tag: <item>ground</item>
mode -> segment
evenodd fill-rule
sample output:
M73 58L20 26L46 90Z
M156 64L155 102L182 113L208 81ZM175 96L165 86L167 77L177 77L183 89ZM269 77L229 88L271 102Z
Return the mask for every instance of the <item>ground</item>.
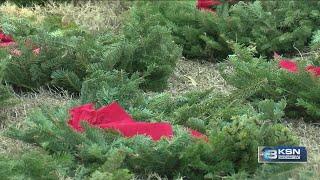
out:
M232 88L228 86L220 75L215 64L204 61L190 61L183 59L179 60L176 68L169 80L169 88L165 91L175 95L192 90L205 89L213 88L220 92L226 93ZM39 90L39 93L29 93L17 95L15 96L21 101L17 105L3 113L6 115L7 120L1 123L1 131L3 132L10 125L21 126L21 123L26 116L28 111L42 104L60 105L68 102L73 97L65 93L57 93L53 90ZM305 123L302 119L298 120L293 120L291 119L284 122L299 138L301 146L306 146L308 153L308 163L303 165L303 169L315 172L319 178L320 176L320 124ZM19 141L10 139L0 135L0 153L9 152L18 152L30 148L36 148L31 145L28 145ZM155 174L154 177L158 177Z

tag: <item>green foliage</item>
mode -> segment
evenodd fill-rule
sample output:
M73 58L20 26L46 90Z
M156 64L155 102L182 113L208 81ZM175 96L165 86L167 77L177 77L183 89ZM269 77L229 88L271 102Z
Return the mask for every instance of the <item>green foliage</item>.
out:
M309 170L303 169L301 167L294 164L264 164L260 167L259 167L254 176L250 176L249 174L244 171L234 174L233 175L226 178L226 179L231 180L244 179L248 180L263 179L273 179L277 180L288 179L301 179L305 180L310 179L316 179L316 173Z
M316 1L294 1L287 0L283 1L255 1L251 3L239 3L231 7L228 16L224 17L225 27L221 33L225 33L228 38L229 39L242 44L249 45L254 44L257 48L258 54L271 55L274 51L281 52L290 52L294 51L294 48L302 49L306 46L312 35L312 33L320 24L319 18L320 14L319 9L320 4Z
M108 172L104 172L102 173L99 171L94 172L90 178L90 180L117 180L119 179L128 180L132 179L133 175L129 173L130 172L126 169L121 169L119 170L115 170L117 171L112 173Z
M265 145L293 145L298 142L288 128L275 122L281 115L284 102L277 103L264 101L260 103L260 113L244 99L255 91L242 93L236 92L229 95L218 94L210 90L202 92L191 92L174 98L167 94L160 94L148 97L144 96L138 86L140 81L136 76L129 78L126 73L117 71L106 72L98 71L85 82L82 90L83 102L97 102L98 107L104 105L115 99L119 98L120 102L136 117L145 118L139 120L154 121L166 120L173 124L175 136L171 140L165 139L155 142L145 136L138 136L131 138L123 138L112 131L97 129L84 124L86 131L82 133L75 132L67 125L68 109L76 104L72 103L66 106L56 107L47 106L36 109L26 120L22 129L11 127L7 135L36 145L53 155L64 153L68 153L74 158L74 163L66 172L67 176L82 178L89 177L93 179L102 179L108 177L115 179L121 176L130 178L133 174L143 177L150 173L154 173L171 178L184 176L193 179L202 179L206 177L215 177L228 176L236 173L247 172L250 177L259 166L257 162L257 147ZM208 142L191 138L184 127L194 128L208 135ZM247 89L259 89L250 87Z
M122 106L128 109L138 105L144 101L143 96L143 92L139 89L139 85L140 85L142 81L136 74L129 78L127 73L122 71L118 71L114 70L109 72L101 71L97 71L90 76L83 84L81 91L81 103L83 104L92 102L97 104L95 105L99 107L108 104L114 101L120 102Z
M289 130L278 124L271 125L264 123L259 125L259 119L256 117L249 117L246 115L242 115L233 118L231 123L216 131L213 135L215 137L214 141L216 146L223 146L228 147L216 153L213 153L225 161L221 161L218 167L221 166L221 172L225 166L233 166L237 170L236 172L243 170L250 173L254 173L255 171L254 167L258 166L258 163L253 155L258 153L257 151L257 147L260 144L267 144L272 146L278 144L293 145L292 142L286 140L291 139L292 138ZM274 139L275 134L279 134L279 139ZM234 151L235 148L238 151Z
M277 180L286 179L299 179L303 180L314 179L317 177L316 172L310 171L312 170L303 169L298 166L293 165L279 164L272 166L274 165L267 164L263 164L257 171L253 179L273 179Z
M311 49L316 50L320 49L320 30L316 30L318 31L315 31L312 37L312 40L310 45L311 47Z
M4 73L6 66L7 63L0 58L0 119L4 120L3 119L2 115L2 111L9 107L10 106L12 106L15 102L14 98L13 97L11 89L7 85L3 84L3 79ZM1 50L0 51L0 57L5 57L6 55L6 53Z
M72 22L64 23L59 16L49 15L40 23L35 25L32 18L23 18L1 15L1 22L3 31L8 34L12 34L15 40L19 42L19 49L23 54L20 56L13 56L8 59L8 66L4 77L6 81L18 87L22 87L26 89L35 89L46 85L59 87L74 92L79 92L81 88L83 80L88 76L95 71L100 70L108 71L114 69L124 70L130 74L138 73L146 80L140 85L145 89L159 91L166 87L166 83L175 66L176 62L181 57L181 49L173 41L170 30L164 26L159 25L151 19L138 19L135 14L140 12L133 9L124 23L123 28L119 34L115 34L111 32L103 32L99 34L90 34L80 29ZM36 47L41 47L40 55L35 55L31 49ZM32 41L32 48L30 45Z
M64 154L52 156L45 152L37 150L34 150L25 152L21 155L16 155L6 156L3 154L0 155L0 174L3 179L48 179L52 180L61 178L66 175L66 170L71 167L73 159L68 154Z
M35 89L47 85L56 86L75 92L80 91L82 81L87 74L86 69L93 63L100 61L103 57L103 50L94 37L80 30L72 24L66 25L61 24L61 19L58 17L48 17L42 24L37 27L32 26L31 20L3 16L3 21L10 25L4 26L3 29L13 35L15 39L19 42L19 48L22 52L22 56L12 56L8 59L8 63L4 79L11 84L28 89ZM35 47L40 47L41 49L39 55L35 55L31 50ZM34 44L30 47L25 41L28 40Z
M136 15L141 19L148 18L152 18L157 23L166 26L172 30L172 34L175 42L183 47L183 55L189 58L206 58L211 61L215 61L220 58L224 58L231 51L223 34L219 33L219 21L218 17L208 13L197 10L193 1L153 1L151 2L137 2L136 5L140 12Z
M153 172L170 179L181 177L192 179L214 179L229 178L233 179L256 178L265 178L271 174L285 174L293 166L261 166L257 161L257 146L297 145L297 139L287 127L278 123L285 114L284 110L289 113L297 112L299 116L307 115L314 119L319 118L319 79L310 77L310 74L302 72L292 74L277 68L276 62L254 57L257 51L267 55L274 50L291 51L293 42L299 49L308 41L315 26L319 24L318 17L317 3L309 2L305 5L298 1L281 3L270 1L234 5L229 11L227 6L218 7L218 15L196 10L194 2L184 1L160 1L148 2L135 2L128 13L119 33L106 32L94 35L80 29L72 23L62 23L60 16L49 16L36 26L32 23L33 19L26 19L1 15L1 24L4 31L13 35L18 42L23 55L18 57L5 54L0 58L0 78L16 86L32 89L46 85L60 87L73 92L81 92L80 100L56 107L44 106L37 108L29 114L21 127L12 126L6 133L7 136L32 144L41 150L32 152L25 152L19 156L13 156L9 153L0 156L0 176L15 179L34 179L38 178L57 179L132 179L134 175L143 178ZM136 119L142 121L168 121L174 126L174 137L155 142L144 136L125 138L111 130L102 130L83 123L86 132L81 133L75 132L67 123L69 117L68 110L75 105L93 102L98 108L116 100ZM159 91L166 87L166 82L181 54L181 49L177 44L182 46L184 55L191 58L207 58L214 61L213 57L224 58L230 51L229 41L237 41L251 46L245 48L236 44L234 48L236 54L229 57L229 61L221 66L222 75L236 90L227 95L215 92L211 90L191 92L175 97L165 93L146 96L140 88ZM186 128L191 128L208 135L208 142L191 137ZM24 40L29 39L42 50L39 55L32 54L32 48ZM8 97L5 89L6 94L0 96L0 102ZM312 43L317 44L317 32ZM301 68L308 62L300 62Z
M110 54L112 55L111 59L116 59L117 65L116 63L117 69L123 69L131 74L137 72L138 72L147 80L141 85L146 89L156 91L161 91L166 87L168 78L175 68L176 62L181 57L181 48L175 44L171 35L171 30L167 27L161 24L152 16L140 17L143 15L148 13L148 9L141 9L136 7L132 7L122 28L121 42L117 43L115 48L112 48Z
M5 107L10 106L8 105L12 104L11 100L12 96L11 92L8 87L7 87L4 85L0 85L0 110L1 110Z
M92 176L89 178L92 180L105 180L103 179L110 180L114 180L121 179L128 180L132 179L133 176L128 169L120 169L121 166L123 162L126 157L126 155L124 152L117 150L113 150L115 151L111 151L107 159L104 163L99 169L92 173Z
M253 49L243 47L235 44L235 55L230 56L229 61L223 65L220 68L223 75L227 82L239 89L239 91L247 88L250 84L254 84L258 81L266 80L266 83L255 93L253 95L247 98L252 101L259 101L265 99L270 99L275 101L279 101L282 99L286 99L287 104L286 109L286 115L290 117L304 117L308 120L313 120L317 121L319 119L320 115L318 110L320 106L319 102L320 82L319 78L315 77L311 74L304 70L306 64L312 62L311 56L308 60L302 60L297 61L300 69L298 73L291 73L278 67L277 62L273 60L269 61L261 57L259 58L254 57ZM233 70L230 72L224 71L230 64ZM275 107L278 106L282 109L283 105L275 105L266 102L264 106L268 104ZM275 112L272 113L275 114L279 117L283 115ZM271 116L272 112L268 110Z
M257 105L259 110L259 112L263 113L262 118L265 119L279 120L285 115L284 110L286 106L286 101L282 99L281 101L277 103L272 100L268 99L264 99L266 100L259 101Z
M69 154L65 153L50 155L47 152L38 150L29 150L21 154L14 154L9 157L3 154L0 155L0 175L5 179L48 179L52 180L71 177L68 173L72 170L75 170L76 166L74 157ZM111 180L121 179L128 180L132 178L132 174L128 170L109 167L110 165L119 164L118 158L114 160L107 160L104 165L109 165L106 167L101 167L94 171L90 177L87 178L94 180L100 180L104 179ZM122 157L120 156L114 156L117 157Z
M155 21L172 29L172 33L175 39L175 42L183 47L183 55L189 58L204 58L210 61L218 61L224 59L231 51L230 46L231 42L235 42L247 45L255 45L259 54L270 56L275 51L283 53L292 53L296 48L303 49L310 42L313 32L318 29L320 16L319 8L320 4L318 1L294 1L286 0L284 1L249 1L236 3L232 6L225 4L217 7L217 14L204 11L197 10L194 1L165 1L137 2L140 11L148 11L139 15L140 18L153 17Z

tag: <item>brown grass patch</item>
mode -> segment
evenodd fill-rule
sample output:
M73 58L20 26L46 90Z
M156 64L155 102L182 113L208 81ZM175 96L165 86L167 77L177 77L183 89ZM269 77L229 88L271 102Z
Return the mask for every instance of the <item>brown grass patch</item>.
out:
M216 91L223 93L228 93L232 87L228 85L219 73L217 69L217 65L206 61L191 61L183 59L178 61L177 66L173 74L169 79L169 86L166 91L173 94L179 94L190 91L195 90L206 90L212 88Z
M51 2L52 3L47 3L45 7L36 7L36 12L39 14L46 15L51 14L58 15L62 16L62 21L65 23L74 22L83 29L88 31L95 32L102 30L106 30L107 29L115 31L120 27L121 23L121 14L125 11L126 7L125 3L119 0L113 1L99 1L95 2L87 1L81 1L77 4L67 3L60 3L62 4Z
M33 148L33 146L29 144L13 139L5 137L2 133L10 126L21 127L23 121L27 116L28 113L34 108L38 107L42 105L63 105L73 98L65 92L60 92L58 93L53 90L45 90L41 89L37 92L20 94L15 94L16 98L20 100L14 107L8 108L4 111L2 116L5 116L5 121L1 122L0 133L0 153L16 153L21 151L25 149Z

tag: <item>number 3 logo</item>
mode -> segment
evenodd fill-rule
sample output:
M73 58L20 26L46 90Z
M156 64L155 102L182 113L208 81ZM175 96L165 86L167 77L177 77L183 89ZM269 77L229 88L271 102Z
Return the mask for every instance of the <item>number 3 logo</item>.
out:
M266 160L277 159L277 151L275 150L267 150L265 151L264 152L264 159Z

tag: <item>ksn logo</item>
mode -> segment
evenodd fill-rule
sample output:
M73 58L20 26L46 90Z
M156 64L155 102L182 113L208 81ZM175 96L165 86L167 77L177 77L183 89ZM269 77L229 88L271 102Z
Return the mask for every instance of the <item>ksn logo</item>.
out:
M261 163L302 163L307 162L307 152L305 147L301 147L283 146L277 146L271 147L265 146L261 146L259 147L258 148L258 162Z

